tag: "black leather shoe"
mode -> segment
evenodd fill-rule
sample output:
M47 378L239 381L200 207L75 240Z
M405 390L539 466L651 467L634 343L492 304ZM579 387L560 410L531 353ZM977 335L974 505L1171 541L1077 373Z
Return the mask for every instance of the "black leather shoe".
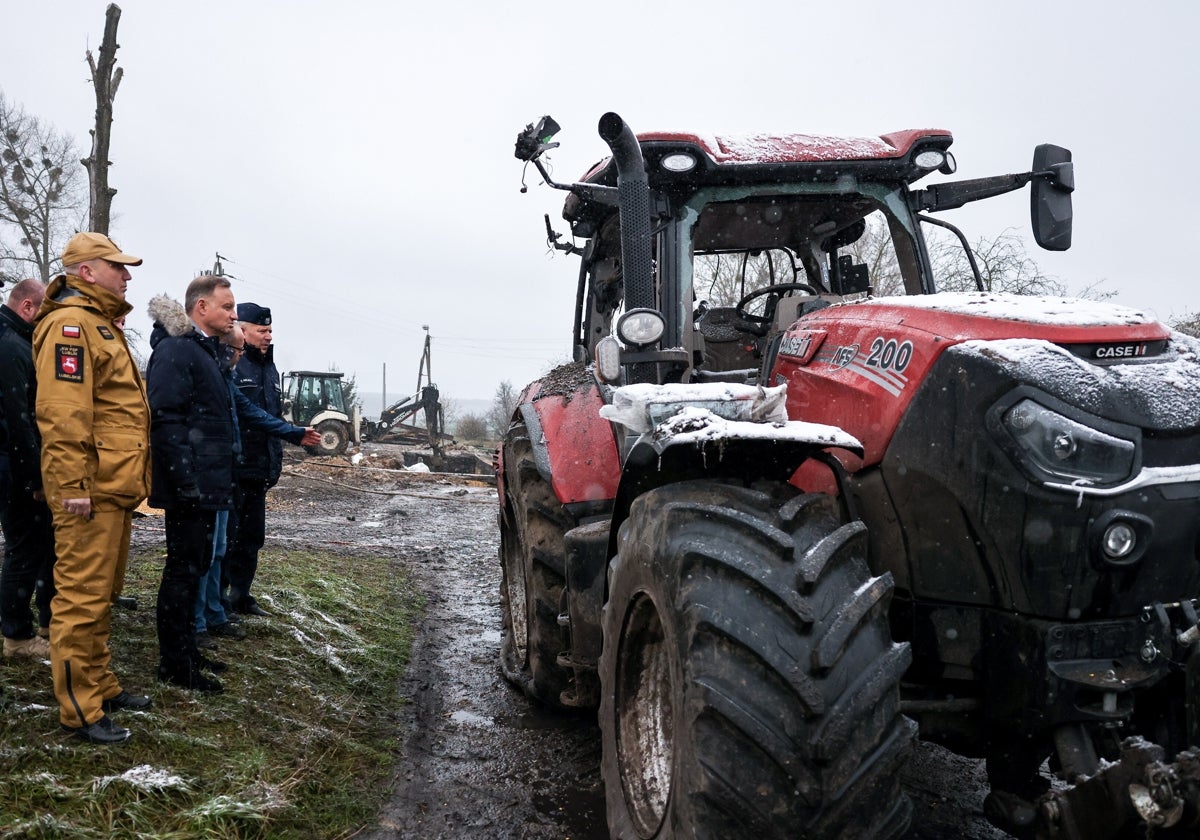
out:
M256 601L252 600L234 604L234 611L238 613L263 617L269 617L271 614L264 610Z
M237 640L242 640L246 638L246 631L228 621L221 624L216 624L208 626L208 634L211 636L216 636L229 638Z
M209 659L201 654L197 654L196 663L198 669L208 671L212 673L224 673L228 668L228 664L218 661Z
M200 632L195 634L195 643L198 648L210 649L215 650L218 646L216 640L212 638L209 632Z
M198 668L187 669L169 668L160 666L158 674L158 680L186 689L208 693L219 693L223 692L223 687L218 681L202 674Z
M128 596L118 596L114 601L115 605L127 610L134 611L138 609L138 603L135 598Z
M61 726L64 730L73 734L85 741L97 744L110 744L123 742L131 737L131 733L129 729L117 726L112 723L111 719L103 715L99 720L87 726L77 727Z
M123 689L119 694L102 701L102 710L107 713L124 710L135 711L141 711L149 709L152 705L151 699L147 696L131 694Z

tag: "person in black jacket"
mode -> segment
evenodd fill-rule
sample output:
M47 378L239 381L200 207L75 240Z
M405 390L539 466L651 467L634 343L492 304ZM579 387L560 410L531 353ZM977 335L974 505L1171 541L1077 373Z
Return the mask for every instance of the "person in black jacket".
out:
M266 492L278 481L282 467L282 442L254 429L242 428L241 433L241 459L236 469L235 502L228 529L228 545L223 572L229 608L238 613L262 616L269 615L257 602L250 591L256 573L259 552L265 541ZM246 348L234 371L237 387L250 401L274 417L282 416L282 396L279 373L273 361L271 309L249 302L238 304L238 318L246 335Z
M227 278L204 274L188 284L185 299L186 318L175 318L155 307L162 299L152 300L150 312L157 319L151 338L152 353L147 369L147 388L151 419L151 449L152 473L150 505L164 510L167 555L158 592L156 615L160 652L158 679L189 689L215 693L223 689L219 682L201 673L201 669L219 672L225 667L200 655L194 643L193 612L199 581L211 562L215 512L232 508L234 433L233 404L220 363L219 340L236 323L235 301Z
M2 448L11 465L12 481L9 490L0 497L0 523L5 539L5 553L0 578L0 627L4 636L3 656L49 659L49 631L55 555L52 515L44 497L40 465L41 440L36 421L36 380L32 346L33 321L45 295L46 285L35 279L25 279L13 286L5 305L0 306L0 401L9 431L8 445ZM37 633L30 604L31 596L36 603L39 616Z

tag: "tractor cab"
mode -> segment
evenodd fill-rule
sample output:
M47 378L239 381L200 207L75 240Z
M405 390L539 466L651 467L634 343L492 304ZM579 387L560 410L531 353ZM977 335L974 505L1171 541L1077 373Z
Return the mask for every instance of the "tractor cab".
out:
M634 134L616 114L607 114L600 120L600 134L614 152L573 184L555 184L540 162L559 126L547 116L517 137L516 156L536 166L550 186L569 191L563 214L577 243L564 244L546 221L551 247L582 256L573 342L577 361L595 360L597 377L609 384L723 381L752 383L764 379L773 346L797 316L853 297L924 294L952 287L963 278L940 278L926 247L925 225L950 229L970 255L964 236L951 226L926 214L1020 188L1032 181L1035 236L1043 247L1062 250L1070 244L1072 174L1069 151L1056 146L1038 146L1032 172L945 183L918 190L915 183L933 172L954 173L950 132L936 129L901 131L870 139L803 135L722 135L672 132ZM982 291L982 282L972 265L966 280Z
M313 454L326 455L341 455L351 440L358 440L359 433L358 408L348 411L342 386L343 372L290 371L282 376L282 387L284 403L284 419L295 425L314 427L321 435L321 442L308 450Z

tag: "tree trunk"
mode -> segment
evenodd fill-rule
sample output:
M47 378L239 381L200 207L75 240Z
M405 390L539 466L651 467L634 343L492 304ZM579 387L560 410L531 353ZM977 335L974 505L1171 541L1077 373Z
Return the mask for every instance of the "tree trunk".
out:
M115 40L121 11L117 4L110 4L106 11L106 23L100 51L100 61L97 65L90 50L86 53L96 97L95 128L91 131L92 141L91 155L82 161L89 174L90 191L89 230L107 235L109 231L112 199L117 190L108 185L108 174L111 125L113 120L113 103L123 72L121 68L115 66L115 54L119 46Z

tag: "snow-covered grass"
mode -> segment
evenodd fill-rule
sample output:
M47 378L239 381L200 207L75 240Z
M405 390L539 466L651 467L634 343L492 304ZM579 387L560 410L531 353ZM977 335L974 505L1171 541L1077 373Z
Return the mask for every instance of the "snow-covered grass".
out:
M134 731L128 743L105 747L87 745L60 730L48 667L42 663L4 662L0 673L0 838L78 837L83 838L346 838L372 819L389 786L396 732L397 685L411 643L411 620L421 605L399 566L386 560L300 552L266 551L255 587L271 619L247 619L245 641L221 640L219 652L209 655L229 664L222 695L203 695L160 684L154 678L157 656L154 605L162 560L150 552L131 557L125 590L142 605L137 612L114 611L112 635L114 669L127 691L150 694L155 705L147 713L115 713L114 721Z

